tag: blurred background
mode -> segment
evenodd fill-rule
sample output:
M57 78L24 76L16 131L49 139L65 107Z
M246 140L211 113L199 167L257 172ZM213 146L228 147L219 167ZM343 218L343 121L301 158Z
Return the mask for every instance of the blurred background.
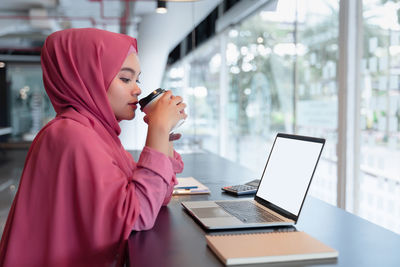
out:
M182 153L212 152L245 166L261 176L272 142L277 132L293 133L327 138L327 142L310 190L310 194L400 234L400 2L395 0L231 0L168 1L100 0L1 0L0 5L0 220L2 228L17 187L27 150L36 134L55 114L43 87L40 63L40 50L46 37L54 31L74 27L94 27L130 35L137 38L142 71L141 84L143 95L159 87L171 90L185 99L189 117L180 129L184 137L174 145ZM120 139L127 150L143 149L147 129L139 113L135 120L121 123L122 132ZM259 177L243 177L244 183Z

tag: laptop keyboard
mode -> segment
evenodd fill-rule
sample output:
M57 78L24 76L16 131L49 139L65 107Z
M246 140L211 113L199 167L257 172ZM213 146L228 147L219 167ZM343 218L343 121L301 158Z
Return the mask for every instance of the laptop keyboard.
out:
M249 201L242 201L226 202L222 201L220 202L216 202L219 206L223 208L225 211L234 216L240 220L245 223L253 223L274 222L279 222L284 221L278 217L259 207L253 203Z

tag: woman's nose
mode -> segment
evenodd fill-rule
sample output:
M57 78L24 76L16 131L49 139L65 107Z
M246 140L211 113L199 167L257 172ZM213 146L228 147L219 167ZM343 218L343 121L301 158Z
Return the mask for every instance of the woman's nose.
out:
M132 91L131 92L132 95L140 95L141 94L141 90L139 86L136 84L135 85Z

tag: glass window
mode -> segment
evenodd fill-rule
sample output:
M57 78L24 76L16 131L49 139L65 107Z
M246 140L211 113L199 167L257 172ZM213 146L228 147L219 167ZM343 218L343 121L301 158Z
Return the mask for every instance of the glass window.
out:
M10 105L11 121L12 133L10 141L32 141L42 127L55 116L55 112L47 95L44 89L42 79L42 72L40 64L33 64L9 63L7 71L7 80L11 92L9 101Z
M310 194L334 205L337 203L337 147L344 145L338 143L338 108L339 104L338 89L338 80L339 52L339 0L304 1L280 0L275 11L268 11L261 8L251 16L230 27L181 62L183 87L182 94L188 96L190 119L186 125L190 138L197 141L198 147L212 151L239 163L261 175L274 136L278 132L324 137L327 141L310 190ZM359 138L360 148L360 166L349 166L360 171L359 179L345 177L354 188L346 189L356 214L383 226L400 233L400 37L400 2L396 0L356 0L363 4L363 32L361 70L360 136L354 138ZM196 92L207 92L207 102L195 96L196 88L206 88ZM206 114L205 109L212 110L213 114ZM168 68L169 74L174 68ZM214 65L218 70L212 70Z
M227 117L226 145L227 157L253 170L261 175L274 137L277 132L285 132L289 133L293 131L294 71L294 19L295 9L287 5L279 3L276 11L272 12L261 9L254 15L227 31L227 44L225 49L226 57L226 66L228 70Z
M189 138L197 141L198 147L218 153L248 168L261 175L276 132L295 133L327 138L327 143L311 188L311 194L336 205L336 185L337 108L338 104L336 74L338 55L338 0L304 1L280 0L275 11L260 8L255 14L228 29L184 59L168 69L164 82L180 91L189 105L188 110L189 116L182 144ZM186 84L182 87L174 86L174 74L180 68L182 75L179 84ZM199 97L203 91L207 93L206 99ZM224 71L227 75L227 79L220 78Z
M197 49L189 58L187 63L190 67L188 69L189 80L188 103L190 107L189 111L192 118L193 127L185 128L194 130L195 139L201 148L215 153L219 153L219 117L220 109L219 82L221 62L220 47L219 38L214 38Z
M326 143L310 190L311 194L332 204L336 205L337 193L337 161L336 150L338 138L337 134L338 104L337 76L338 46L339 12L339 0L314 1L310 0L298 1L297 16L297 54L296 67L297 73L295 81L296 85L296 133L304 135L326 137Z
M181 126L180 131L183 135L181 141L176 143L176 148L182 150L188 150L205 149L215 153L219 153L219 144L220 136L219 132L220 96L219 85L221 62L220 45L219 38L214 38L198 48L187 57L170 67L166 73L163 80L163 87L174 90L174 93L180 95L184 98L187 105L186 112L189 115L187 121Z
M361 126L360 153L360 181L357 189L359 193L358 208L358 215L400 233L400 118L400 86L399 82L400 72L400 5L399 1L363 0L363 53L361 65L362 80L361 85L361 99L360 122Z

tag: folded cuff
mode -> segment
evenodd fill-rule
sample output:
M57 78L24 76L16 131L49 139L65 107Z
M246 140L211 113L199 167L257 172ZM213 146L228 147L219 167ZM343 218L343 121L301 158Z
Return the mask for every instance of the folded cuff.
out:
M177 153L174 149L174 157L169 157L170 162L171 162L174 173L181 173L183 171L184 165L184 164L181 157L179 153Z
M156 173L160 176L165 180L167 184L171 184L171 180L174 175L174 171L173 166L170 159L164 154L156 150L149 147L145 146L141 153L141 154L136 166L148 169Z

